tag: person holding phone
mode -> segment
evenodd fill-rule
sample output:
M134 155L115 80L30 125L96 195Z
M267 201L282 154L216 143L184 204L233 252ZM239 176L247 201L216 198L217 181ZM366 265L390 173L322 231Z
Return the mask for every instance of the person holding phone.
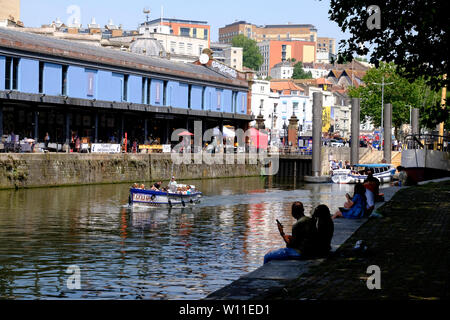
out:
M314 220L304 215L304 208L302 202L297 201L292 204L292 216L297 220L292 227L292 235L287 235L285 234L283 225L277 220L277 224L279 232L286 244L285 248L274 250L268 253L264 257L264 264L265 264L272 260L278 260L299 259L310 254L313 250L316 230Z

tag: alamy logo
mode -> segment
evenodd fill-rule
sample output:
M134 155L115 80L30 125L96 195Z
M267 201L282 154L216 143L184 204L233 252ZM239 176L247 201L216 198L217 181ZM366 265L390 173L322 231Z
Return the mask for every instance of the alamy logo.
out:
M68 289L71 290L77 290L81 289L81 274L79 266L75 265L70 265L66 271L66 273L71 274L67 280L66 283Z
M375 5L370 5L367 11L371 14L367 20L366 23L368 29L370 30L377 29L381 29L381 11L379 6Z
M381 289L381 271L379 266L375 265L370 265L367 269L366 273L371 275L368 278L366 283L369 290L377 289Z

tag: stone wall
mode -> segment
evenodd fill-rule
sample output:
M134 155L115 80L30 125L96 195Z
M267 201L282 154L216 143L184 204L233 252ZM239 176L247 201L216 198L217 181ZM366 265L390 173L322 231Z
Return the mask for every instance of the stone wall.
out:
M173 164L170 154L63 154L50 153L46 154L0 154L0 189L54 186L114 183L126 183L154 181L159 179L164 180L170 179L171 175L175 175L177 180L253 176L259 176L261 172L261 164L248 164L248 160L243 164L238 164L236 160L234 164Z

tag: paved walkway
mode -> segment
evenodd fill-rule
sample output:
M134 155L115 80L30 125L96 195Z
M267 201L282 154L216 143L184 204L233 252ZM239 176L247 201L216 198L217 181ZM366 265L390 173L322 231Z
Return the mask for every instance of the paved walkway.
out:
M380 203L376 209L384 218L373 218L368 220L342 224L342 220L336 220L336 228L348 228L338 238L334 237L333 244L334 251L330 258L310 261L273 261L236 281L228 286L209 295L206 299L297 299L426 299L449 298L450 236L450 183L448 179L437 183L430 183L415 187L405 188L392 187L384 189L386 203L380 209ZM367 268L372 265L378 265L381 271L381 290L368 290L367 285ZM364 240L370 249L364 254L354 252L353 248L357 240Z

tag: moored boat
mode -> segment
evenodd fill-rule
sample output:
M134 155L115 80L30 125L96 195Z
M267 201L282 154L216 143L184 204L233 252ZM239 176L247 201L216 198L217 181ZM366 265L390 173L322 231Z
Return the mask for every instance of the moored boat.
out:
M179 183L176 190L170 191L150 190L130 187L129 205L140 205L154 207L185 207L192 206L200 202L202 195L200 191L196 190L195 186L180 185Z
M353 166L353 169L336 169L332 171L331 179L333 183L342 184L353 184L358 182L363 183L367 177L368 177L366 173L371 168L374 172L373 176L378 179L380 183L384 183L391 182L394 175L397 169L391 164L357 164Z

